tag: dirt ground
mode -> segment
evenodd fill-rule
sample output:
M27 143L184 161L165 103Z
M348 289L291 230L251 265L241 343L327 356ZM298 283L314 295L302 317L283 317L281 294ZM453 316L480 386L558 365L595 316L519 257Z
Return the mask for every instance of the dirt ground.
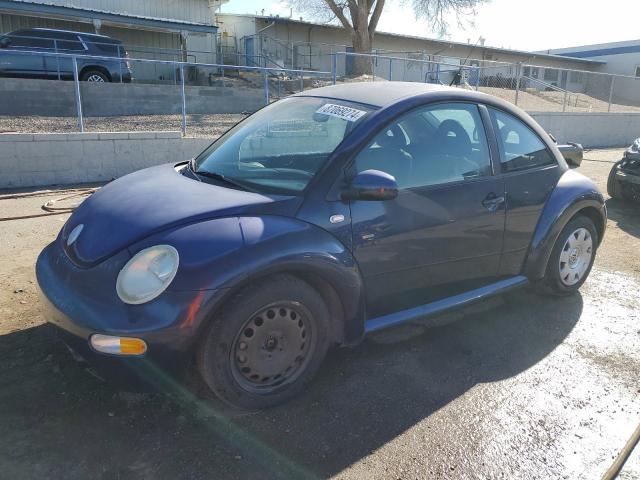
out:
M161 115L121 116L105 117L84 117L85 132L133 132L156 131L181 131L182 116L175 114ZM71 133L78 132L78 126L76 117L15 116L6 116L0 115L0 133L39 133L43 132L56 133ZM245 117L243 114L213 114L209 115L187 115L187 135L191 137L216 137L220 135Z
M526 291L514 292L442 318L457 321L428 330L419 322L370 336L358 348L333 350L309 390L288 404L262 412L242 414L224 408L193 381L187 386L173 384L166 394L134 394L119 391L73 361L63 344L55 340L40 313L33 267L39 251L57 235L68 214L0 223L0 463L3 478L130 479L147 478L232 479L303 478L375 479L471 478L583 479L601 478L640 421L640 208L608 200L609 226L591 275L579 294L568 298L543 298ZM603 190L611 164L620 157L621 150L591 150L579 171L594 179ZM0 200L0 217L38 213L41 204L64 193L60 190L43 196ZM621 479L640 479L640 446L624 467Z

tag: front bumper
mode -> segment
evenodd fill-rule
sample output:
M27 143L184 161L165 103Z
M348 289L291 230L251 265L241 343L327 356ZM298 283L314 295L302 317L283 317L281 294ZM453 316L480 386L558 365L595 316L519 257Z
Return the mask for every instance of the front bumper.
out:
M210 298L215 297L215 292L174 292L166 291L154 300L143 305L127 305L120 301L115 293L115 275L120 265L126 258L112 260L115 265L109 265L110 259L91 269L82 269L74 265L62 250L57 240L44 249L37 260L36 274L41 293L45 319L56 327L60 337L70 348L90 364L101 376L123 387L137 389L141 387L163 387L176 378L181 377L190 362L196 342L206 319L205 306ZM142 338L147 344L147 352L142 356L120 356L101 353L94 350L89 343L90 336L96 333Z

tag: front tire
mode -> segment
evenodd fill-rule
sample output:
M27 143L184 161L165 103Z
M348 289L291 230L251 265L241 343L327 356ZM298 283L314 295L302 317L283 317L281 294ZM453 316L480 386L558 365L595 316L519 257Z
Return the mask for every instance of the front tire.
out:
M574 293L580 288L587 278L592 268L598 243L598 233L592 221L584 216L577 216L566 225L558 237L554 246L547 265L545 276L535 286L540 293L558 296L566 296Z
M228 303L211 323L197 353L197 363L200 374L207 385L219 398L232 406L250 410L266 408L285 402L303 390L313 378L326 354L329 346L329 312L321 296L307 283L289 275L277 275L246 288Z
M620 184L616 178L616 173L618 165L622 162L622 160L615 163L612 168L609 174L607 182L607 192L611 198L619 200L623 200L624 196Z

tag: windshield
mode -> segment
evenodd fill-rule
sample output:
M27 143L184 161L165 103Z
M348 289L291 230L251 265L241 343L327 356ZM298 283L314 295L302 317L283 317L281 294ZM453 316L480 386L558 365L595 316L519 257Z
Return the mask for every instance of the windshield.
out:
M194 170L198 173L216 175L238 185L244 185L249 189L265 193L296 194L302 192L309 182L325 163L331 154L346 136L372 111L370 107L339 100L309 97L292 97L267 106L230 130L194 160Z

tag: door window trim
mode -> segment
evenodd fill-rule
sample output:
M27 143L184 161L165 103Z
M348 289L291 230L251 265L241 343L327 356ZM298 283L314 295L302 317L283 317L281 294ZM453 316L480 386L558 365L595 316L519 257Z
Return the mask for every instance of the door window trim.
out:
M557 168L559 165L555 155L554 155L546 141L526 123L521 120L516 116L496 106L490 105L487 109L491 122L495 140L499 152L498 159L497 170L499 176L508 177L525 173L539 171L552 168ZM508 172L502 171L502 158L506 158L506 153L503 149L502 142L498 140L499 129L494 111L498 111L513 118L518 121L532 133L544 146L545 150L553 161L552 163L545 165L541 165L530 167Z
M479 116L486 138L490 160L491 174L480 177L467 180L459 180L438 184L417 186L398 189L400 194L405 191L413 191L417 189L423 190L427 189L431 190L463 184L477 183L484 180L496 178L500 173L500 155L498 151L493 151L496 147L491 145L493 141L497 143L494 132L493 125L488 124L483 115L482 107L486 108L486 105L472 101L458 100L438 100L440 101L424 103L407 110L400 112L374 131L367 138L362 147L353 153L347 160L342 170L342 176L338 178L335 184L343 184L353 178L355 163L357 157L383 129L397 120L418 110L443 105L460 104L474 106L477 108ZM496 170L496 161L497 159L498 170ZM334 191L334 187L329 191ZM498 155L496 159L496 152Z

